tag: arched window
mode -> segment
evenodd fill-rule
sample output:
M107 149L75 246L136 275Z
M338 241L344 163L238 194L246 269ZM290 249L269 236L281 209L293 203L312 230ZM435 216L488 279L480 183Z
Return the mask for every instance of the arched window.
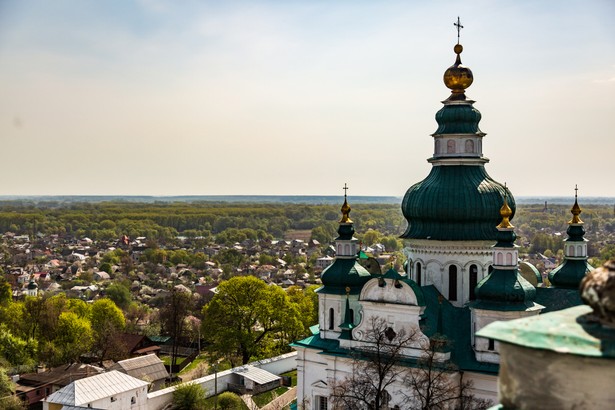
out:
M345 251L344 255L350 255L350 245L346 244L344 249Z
M452 265L450 266L449 267L449 295L448 299L451 301L456 301L457 299L457 267L458 266Z
M436 155L440 153L440 147L441 145L440 140L436 140L435 143L435 153Z
M421 263L417 263L416 268L416 281L419 286L421 286L422 278L422 268Z
M478 272L477 265L471 265L470 267L469 288L469 300L472 301L476 299L475 290L476 287L478 283Z
M513 256L512 252L507 252L506 255L506 263L508 266L512 265L513 261Z
M499 265L503 265L503 254L500 252L498 252L497 255L497 264Z
M571 244L568 248L569 257L570 256L575 256L575 252L573 244L572 246Z
M465 141L465 149L466 153L474 153L474 141L469 139Z
M334 310L335 309L331 308L329 310L329 330L333 330L335 325L334 324Z
M577 248L577 252L576 256L583 256L582 245L578 245Z
M447 143L447 153L452 154L450 153L455 153L455 141L453 140L448 140Z
M489 265L488 270L488 274L491 274L493 270L494 270L493 265Z

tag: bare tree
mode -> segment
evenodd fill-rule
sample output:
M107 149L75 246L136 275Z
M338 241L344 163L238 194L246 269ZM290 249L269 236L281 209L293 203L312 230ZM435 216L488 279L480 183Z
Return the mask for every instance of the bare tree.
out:
M346 378L340 382L335 382L332 388L333 392L332 399L335 408L345 408L379 410L387 405L393 392L389 391L393 385L402 381L405 377L406 369L399 364L404 358L404 351L415 340L415 333L409 334L403 330L396 333L387 323L385 319L370 316L366 340L370 344L353 352L352 373Z
M367 346L357 349L352 355L352 373L344 379L333 384L331 400L334 408L345 408L375 410L389 409L395 396L398 408L419 409L488 409L490 401L475 398L471 393L472 381L464 380L453 363L443 361L437 356L449 346L449 342L443 337L436 335L424 343L418 336L419 332L408 333L402 330L396 333L387 323L385 319L374 317L369 319L369 329L365 339ZM412 349L419 354L418 359L408 357L408 349Z
M437 360L437 353L448 350L450 343L444 336L434 335L428 345L422 347L422 353L415 366L406 373L404 384L410 387L410 392L404 395L407 402L412 404L412 408L424 410L439 409L454 409L458 410L473 409L483 410L491 406L491 401L477 398L471 393L472 382L468 380L463 381L463 375L459 373L457 367L449 362L442 362Z

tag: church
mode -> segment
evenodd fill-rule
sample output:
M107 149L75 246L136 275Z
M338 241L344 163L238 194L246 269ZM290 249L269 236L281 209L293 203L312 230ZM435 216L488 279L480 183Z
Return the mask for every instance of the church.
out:
M429 176L408 188L401 205L408 229L400 236L406 241L404 272L390 271L374 275L359 263L360 248L350 216L351 209L345 193L335 245L336 255L335 262L321 273L322 287L317 290L319 302L319 323L312 328L312 335L291 345L297 350L297 401L299 409L366 408L397 409L421 408L425 405L422 388L436 384L431 380L417 382L416 371L423 366L427 355L431 370L445 381L441 386L454 387L438 408L458 408L462 396L497 404L497 380L500 360L499 341L477 336L477 332L492 322L529 317L582 304L578 291L579 282L592 268L587 261L587 242L576 194L564 248L564 262L549 274L550 287L537 286L541 279L537 271L529 269L530 277L520 271L514 228L515 200L509 189L489 176L484 166L490 161L483 155L483 133L478 126L482 116L465 93L473 81L472 71L461 63L462 44L454 45L455 63L444 72L444 83L451 93L435 116L438 127L432 135L434 143ZM390 351L395 351L395 367L404 367L406 371L366 382L360 380L361 373L369 374L368 366L383 366L373 358ZM364 396L346 399L344 395L351 395L348 383L356 383Z

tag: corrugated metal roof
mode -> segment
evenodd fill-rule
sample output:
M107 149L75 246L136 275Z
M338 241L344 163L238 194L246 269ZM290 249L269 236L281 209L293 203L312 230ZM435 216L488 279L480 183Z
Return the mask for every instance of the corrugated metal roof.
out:
M147 386L149 383L117 371L109 372L82 379L76 381L50 395L46 400L48 402L72 406L78 406L85 405L100 399Z
M270 382L275 381L280 379L280 377L265 370L249 365L244 366L232 369L232 372L253 381L258 384L266 384Z
M118 361L111 369L120 371L134 377L138 378L142 380L155 381L167 378L169 376L163 362L154 354Z

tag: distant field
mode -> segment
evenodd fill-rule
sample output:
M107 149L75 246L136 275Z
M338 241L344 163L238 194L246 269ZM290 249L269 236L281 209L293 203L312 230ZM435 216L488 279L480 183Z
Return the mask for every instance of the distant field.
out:
M284 240L288 241L296 239L305 241L309 241L311 237L311 230L288 230L284 235Z
M59 196L20 196L0 195L0 202L9 201L23 201L42 202L93 203L114 201L150 203L161 202L207 202L230 203L286 203L309 204L338 204L342 195L330 196L306 195L279 196L273 195L219 195L169 196L124 196L102 195L78 196L63 195ZM520 204L540 204L546 201L551 204L569 204L573 195L569 196L551 196L547 197L525 196L515 196L516 202ZM353 204L397 204L402 202L402 196L351 196ZM615 197L583 197L583 204L615 204Z

